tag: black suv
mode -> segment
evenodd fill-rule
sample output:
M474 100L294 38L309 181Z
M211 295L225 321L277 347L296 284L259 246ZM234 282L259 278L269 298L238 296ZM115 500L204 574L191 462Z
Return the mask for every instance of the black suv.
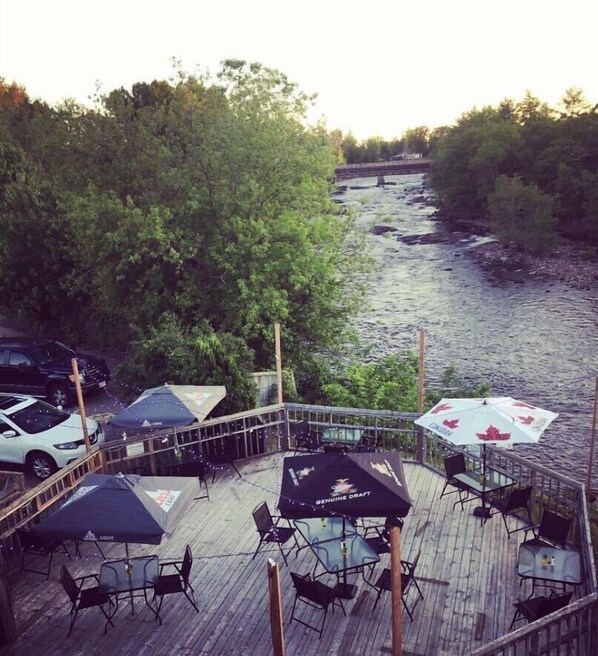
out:
M0 342L0 392L20 393L45 398L54 405L66 406L75 399L75 384L70 378L72 371L71 359L76 357L81 378L82 390L87 391L104 388L110 379L110 373L104 359L78 353L58 342L28 337L1 337Z

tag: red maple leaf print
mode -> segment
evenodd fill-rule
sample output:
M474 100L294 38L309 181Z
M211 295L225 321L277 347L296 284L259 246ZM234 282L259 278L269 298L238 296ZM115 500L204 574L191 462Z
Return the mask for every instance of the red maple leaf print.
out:
M514 407L519 407L531 409L536 409L535 406L519 401L515 401L513 404Z
M489 425L485 433L476 433L476 435L480 440L485 441L503 441L509 439L512 433L500 433L499 429L491 425Z
M449 404L444 403L446 404L440 404L431 410L431 414L436 414L443 411L451 409L453 407Z
M442 421L443 425L447 426L449 428L453 429L457 427L459 423L459 419L455 419L451 419L453 420L446 419Z
M534 419L534 417L530 415L531 416L519 416L518 418L522 424L529 425L533 423Z

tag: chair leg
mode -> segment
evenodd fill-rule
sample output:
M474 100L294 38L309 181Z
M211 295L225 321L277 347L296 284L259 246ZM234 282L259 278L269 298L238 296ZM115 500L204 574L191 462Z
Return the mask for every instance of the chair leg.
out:
M253 561L259 552L263 544L265 544L265 543L260 537L260 541L252 558Z
M407 612L408 615L410 619L410 621L413 621L413 617L410 610L409 609L405 600L404 596L402 596L402 602L403 606Z
M373 607L372 612L374 612L379 601L383 590L382 588L378 588L378 590L376 600Z
M71 610L71 619L68 634L67 632L67 637L69 637L71 633L78 614L78 608L74 607ZM74 609L74 613L73 615L73 611Z

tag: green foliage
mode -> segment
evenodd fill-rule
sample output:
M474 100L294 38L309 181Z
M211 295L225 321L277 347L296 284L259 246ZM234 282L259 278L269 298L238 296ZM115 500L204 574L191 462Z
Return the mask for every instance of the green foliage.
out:
M539 251L548 248L553 240L554 232L583 241L596 238L595 179L598 156L598 110L590 106L579 89L573 88L566 91L560 112L552 109L528 92L519 104L505 99L497 108L487 107L464 114L455 127L443 130L433 141L435 159L432 170L431 180L445 220L497 225L503 238L516 241L521 247ZM511 186L511 196L517 189L518 203L508 205L506 183L497 184L501 176L521 179L521 185ZM503 198L506 215L498 218L497 189ZM523 212L525 218L522 222L514 216L513 211ZM493 213L490 217L489 195L493 195ZM521 230L530 231L528 235L518 234Z
M440 389L431 391L431 390L426 391L425 407L428 409L432 407L443 398L482 398L490 396L491 390L488 384L484 382L479 382L470 384L465 381L453 362L443 372Z
M219 415L233 414L254 407L256 388L250 376L253 369L252 354L241 339L226 333L214 333L206 323L187 330L173 315L165 315L157 326L150 327L133 342L129 359L116 371L117 379L129 388L131 400L144 389L166 383L192 385L225 385L227 390L227 396L218 406L217 411Z
M273 368L273 323L282 323L286 367L297 370L316 353L334 354L348 341L352 314L358 306L361 290L355 279L366 265L363 244L352 237L352 216L340 213L330 198L330 184L340 151L340 133L335 141L321 128L306 128L305 114L312 100L278 71L239 60L225 61L216 77L190 75L179 70L173 81L157 80L98 96L93 111L69 102L54 108L31 103L22 89L0 85L0 180L3 187L0 244L0 292L5 306L47 332L125 351L134 339L136 354L150 327L160 326L163 315L173 316L182 335L191 334L197 325L224 345L231 338L249 347L255 369ZM157 380L145 380L149 386L175 374L166 361L162 370L157 365L148 369ZM190 344L186 337L179 340L188 349ZM235 345L233 350L242 360L242 353Z
M555 240L555 221L552 210L552 199L540 191L536 185L525 185L519 177L510 178L500 175L496 181L495 191L488 196L489 218L490 228L505 240L514 242L520 250L539 253L547 251Z

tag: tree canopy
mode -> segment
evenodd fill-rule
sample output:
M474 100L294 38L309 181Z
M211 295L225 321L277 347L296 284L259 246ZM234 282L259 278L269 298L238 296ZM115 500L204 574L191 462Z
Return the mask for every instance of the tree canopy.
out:
M0 286L5 308L47 333L121 349L132 347L131 368L139 373L147 364L140 353L144 342L166 346L167 336L177 345L194 343L194 367L181 367L178 358L168 360L167 371L194 378L186 383L212 382L218 357L206 357L229 346L236 355L235 376L273 366L273 323L282 323L286 367L309 363L318 353L334 352L344 345L360 291L354 280L365 262L361 245L351 238L352 217L338 211L329 194L338 152L326 131L306 127L303 119L311 100L279 71L233 59L224 63L215 77L177 72L175 79L139 83L98 96L92 110L67 101L56 108L30 101L23 89L0 82L0 183L3 192L0 219ZM251 392L239 385L238 410L250 404Z

